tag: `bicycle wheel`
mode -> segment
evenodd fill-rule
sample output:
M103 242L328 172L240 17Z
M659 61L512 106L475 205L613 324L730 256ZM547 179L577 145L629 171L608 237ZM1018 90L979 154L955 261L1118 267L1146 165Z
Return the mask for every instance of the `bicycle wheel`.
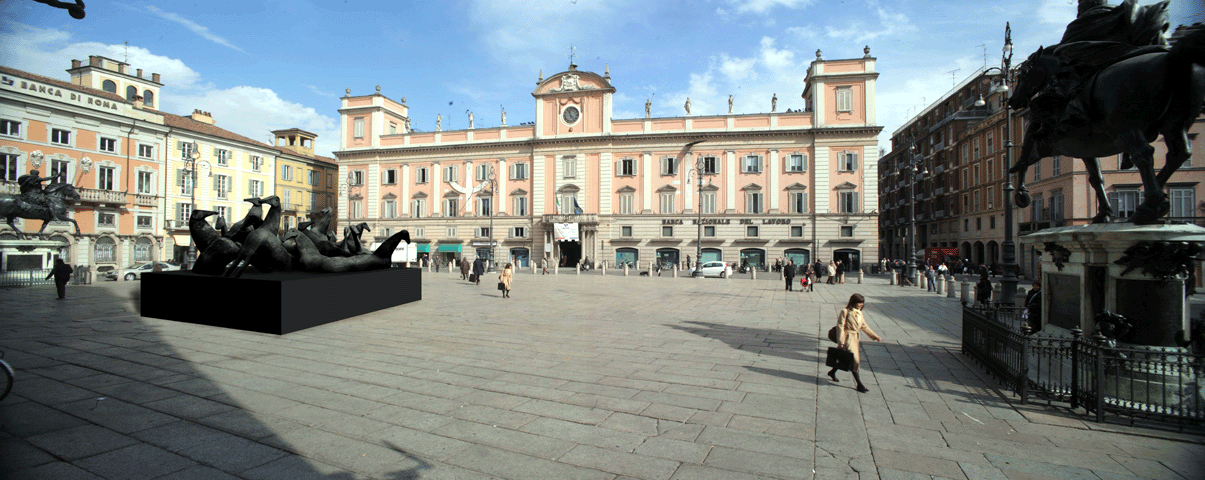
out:
M14 373L10 365L0 359L0 370L3 370L3 374L4 378L2 380L4 384L0 384L0 400L3 400L11 391L14 381Z

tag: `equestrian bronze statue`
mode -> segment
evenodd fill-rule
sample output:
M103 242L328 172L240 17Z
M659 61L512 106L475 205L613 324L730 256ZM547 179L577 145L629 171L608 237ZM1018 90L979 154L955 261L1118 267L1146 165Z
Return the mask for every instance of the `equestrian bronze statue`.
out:
M1080 16L1068 26L1062 44L1038 49L1018 69L1008 105L1014 109L1028 109L1029 122L1020 154L1010 173L1017 173L1016 205L1024 209L1031 201L1023 180L1027 169L1042 158L1059 155L1083 159L1097 199L1098 213L1092 223L1107 223L1115 214L1105 194L1103 178L1097 158L1123 154L1123 167L1136 166L1143 182L1144 199L1128 222L1150 225L1169 213L1170 204L1163 189L1173 173L1192 156L1186 132L1201 113L1205 93L1205 29L1196 28L1169 48L1163 35L1167 28L1167 1L1140 7L1132 0L1112 7L1099 0L1080 0ZM1163 168L1155 173L1152 142L1162 134L1169 150Z
M42 220L43 224L37 235L40 237L51 221L61 221L73 223L77 235L81 235L78 223L68 215L66 202L80 200L80 195L70 183L53 183L43 190L42 181L66 178L64 173L46 178L40 177L38 170L32 170L29 174L18 177L21 193L17 195L7 194L0 194L0 217L4 217L8 225L21 240L25 238L25 234L14 225L15 218Z

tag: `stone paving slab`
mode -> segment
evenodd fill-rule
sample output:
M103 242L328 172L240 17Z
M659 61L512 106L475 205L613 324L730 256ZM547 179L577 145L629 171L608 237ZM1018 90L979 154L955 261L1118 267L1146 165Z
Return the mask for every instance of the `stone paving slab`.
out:
M476 478L720 479L1067 478L1197 478L1205 468L1205 436L1096 423L1091 418L1046 405L1021 405L959 353L960 303L919 289L889 286L885 277L868 276L864 284L818 285L816 292L785 292L774 274L756 280L585 275L517 275L511 300L446 273L424 273L425 300L278 337L146 318L137 315L138 281L71 287L66 301L54 301L54 288L0 289L0 348L19 375L12 394L0 403L0 473L7 478L471 479ZM847 373L835 384L824 375L825 332L850 293L867 296L866 319L886 342L863 342L863 377L872 392L857 394ZM1205 295L1192 298L1194 311L1205 307Z

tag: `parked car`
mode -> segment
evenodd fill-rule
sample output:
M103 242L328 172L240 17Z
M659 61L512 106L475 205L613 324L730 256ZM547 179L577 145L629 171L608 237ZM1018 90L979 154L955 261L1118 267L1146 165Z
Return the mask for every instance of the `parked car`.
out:
M126 269L123 278L127 281L132 281L140 279L142 274L154 271L153 265L150 261L145 263L139 264ZM181 265L164 262L159 262L162 271L177 271L181 269ZM117 270L115 269L105 273L106 277L113 280L117 280Z
M112 280L116 280L116 276L115 273L116 267L111 265L101 265L96 267L94 275L97 280L102 278Z
M725 278L731 275L733 269L725 263L718 261L713 261L709 262L704 262L701 267L697 267L701 276L706 277L712 277ZM689 276L694 276L696 267L693 267L687 271Z

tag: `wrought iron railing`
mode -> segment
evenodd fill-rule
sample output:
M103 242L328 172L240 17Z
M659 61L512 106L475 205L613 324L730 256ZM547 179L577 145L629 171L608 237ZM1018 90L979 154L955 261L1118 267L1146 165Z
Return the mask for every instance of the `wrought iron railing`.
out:
M33 270L12 270L4 272L0 272L0 287L21 287L41 285L53 285L54 281L53 277L47 278L52 269L35 269ZM87 266L75 266L70 283L71 285L91 284L93 274Z
M1026 404L1031 398L1068 404L1072 409L1081 408L1100 422L1111 416L1148 420L1167 424L1205 426L1205 356L1177 347L1119 347L1109 344L1102 335L1084 339L1078 329L1072 330L1072 337L1028 335L1017 308L986 308L964 307L962 352L987 368L988 373L1010 389Z

